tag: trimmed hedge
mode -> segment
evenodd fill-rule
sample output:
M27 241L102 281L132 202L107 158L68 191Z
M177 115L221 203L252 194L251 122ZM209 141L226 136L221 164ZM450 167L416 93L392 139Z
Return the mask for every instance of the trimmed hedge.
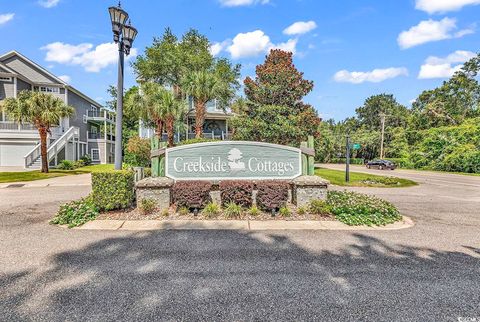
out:
M120 170L122 171L92 173L92 197L95 204L102 210L124 209L129 207L133 204L134 198L134 171Z
M262 210L269 211L278 211L282 207L286 205L288 201L288 195L289 183L282 181L261 181L257 183L257 191L258 189L256 200L258 205Z
M172 189L173 198L175 203L177 207L184 207L198 209L203 209L211 200L209 193L212 187L211 183L207 181L196 181L176 181Z
M252 196L254 187L254 183L250 181L238 181L228 180L226 181L220 181L219 187L221 195L222 205L225 206L231 203L242 206L247 208L252 206L253 200Z

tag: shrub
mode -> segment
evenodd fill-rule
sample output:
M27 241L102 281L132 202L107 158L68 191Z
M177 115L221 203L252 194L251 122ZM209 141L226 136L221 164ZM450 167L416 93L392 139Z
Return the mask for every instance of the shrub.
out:
M379 176L375 177L368 177L360 182L370 185L380 185L391 186L400 185L401 183L399 178L391 177L384 177Z
M73 170L75 167L73 162L68 160L63 160L58 164L57 168L63 170Z
M157 204L156 205L156 200L152 198L145 198L140 200L138 207L139 209L142 214L147 215L152 213L155 211Z
M253 207L252 205L248 211L248 214L255 217L259 215L260 215L261 212L259 208L255 205L253 205Z
M379 198L363 194L352 192L329 191L327 195L327 202L331 211L336 217L339 220L349 225L366 225L370 226L375 225L379 226L396 222L402 218L395 206L388 202Z
M134 172L125 170L109 172L100 172L92 173L92 197L94 201L99 207L102 210L124 209L130 207L134 200Z
M260 209L267 211L277 210L282 207L285 206L288 200L288 195L289 183L282 181L264 181L257 183L257 203Z
M84 161L80 159L80 160L75 161L74 164L73 163L75 169L78 168L84 167L85 165Z
M68 225L69 228L79 226L89 221L94 220L97 216L99 212L98 208L95 204L90 196L85 198L84 198L61 205L56 215L50 222L51 224Z
M170 214L168 209L164 209L161 214L163 217L168 217Z
M205 217L209 218L216 217L221 211L220 207L218 204L214 203L208 203L202 211L202 213Z
M151 144L149 139L143 139L138 136L134 136L129 139L127 145L126 145L124 162L132 166L148 167L150 164Z
M290 217L291 215L291 211L287 208L289 207L284 206L280 208L279 211L280 216L285 217Z
M226 218L240 218L242 214L242 208L241 206L234 203L229 203L224 210L224 214Z
M304 215L308 212L307 211L305 207L299 207L297 210L298 215Z
M182 145L194 144L199 143L212 142L216 141L216 140L204 138L192 138L194 139L190 139L182 141L178 144L179 146Z
M88 154L86 154L79 159L82 161L83 161L84 165L87 166L92 164L92 160L90 155Z
M211 183L207 181L177 181L174 185L172 190L174 201L178 207L183 207L201 209L205 207L211 200L209 193L211 189Z
M188 215L189 213L189 209L186 207L180 207L177 212L181 215Z
M329 214L331 213L329 205L323 200L311 200L309 204L309 212L313 214L320 215L324 215Z
M152 172L151 168L144 168L144 176L145 178L150 177L152 176Z
M222 205L226 205L232 202L243 207L250 207L253 201L252 197L254 186L253 182L247 181L222 181L219 186L221 194Z

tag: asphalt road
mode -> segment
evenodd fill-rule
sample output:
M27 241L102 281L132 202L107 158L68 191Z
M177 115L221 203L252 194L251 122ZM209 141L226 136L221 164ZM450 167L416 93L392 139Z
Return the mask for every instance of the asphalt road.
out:
M393 171L396 176L415 176L421 184L417 187L381 189L354 189L381 196L395 203L403 213L413 218L417 224L412 228L403 230L363 232L347 231L303 231L256 233L233 231L183 231L125 232L69 230L48 225L48 220L60 203L88 194L89 186L72 187L10 188L0 189L0 321L28 320L43 321L219 320L310 320L333 321L458 321L458 317L480 319L480 177Z

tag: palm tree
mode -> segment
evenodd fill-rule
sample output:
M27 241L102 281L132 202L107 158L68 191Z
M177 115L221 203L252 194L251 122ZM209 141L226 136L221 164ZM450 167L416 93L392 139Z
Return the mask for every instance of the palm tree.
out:
M38 130L40 138L41 148L41 155L42 165L41 172L48 173L47 142L47 137L51 132L51 127L57 126L62 118L74 114L74 108L66 104L60 99L50 94L38 92L27 91L23 91L19 93L17 98L7 98L2 105L2 109L15 121L21 123L27 122L33 124Z
M141 84L140 88L126 98L126 111L130 112L138 117L148 124L149 123L154 125L156 136L161 137L163 132L164 118L163 107L161 103L164 90L163 86L157 83L151 82L148 82Z
M161 95L161 100L160 102L166 128L168 140L168 146L173 148L174 144L174 125L176 120L181 120L186 112L186 106L185 101L175 98L175 94L171 91L165 89Z
M195 128L196 138L201 138L203 133L203 128L205 117L207 102L217 97L221 89L220 83L216 75L211 72L203 70L204 71L195 71L188 73L182 81L182 89L185 93L193 98L195 109Z

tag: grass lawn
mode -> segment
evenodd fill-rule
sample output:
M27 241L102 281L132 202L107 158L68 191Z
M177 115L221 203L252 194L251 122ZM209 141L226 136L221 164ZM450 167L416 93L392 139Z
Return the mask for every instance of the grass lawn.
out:
M342 186L372 187L405 187L417 185L417 183L411 180L392 177L383 176L354 172L350 172L350 182L347 183L345 180L345 171L338 170L334 170L322 168L318 168L315 170L315 174L331 182L331 184Z
M73 175L89 173L97 172L112 171L114 170L114 164L102 164L100 165L93 165L87 166L73 170L59 170L51 168L48 173L41 173L38 169L37 171L15 172L0 172L0 183L18 182L27 181L32 181L51 178L59 177L69 175Z

